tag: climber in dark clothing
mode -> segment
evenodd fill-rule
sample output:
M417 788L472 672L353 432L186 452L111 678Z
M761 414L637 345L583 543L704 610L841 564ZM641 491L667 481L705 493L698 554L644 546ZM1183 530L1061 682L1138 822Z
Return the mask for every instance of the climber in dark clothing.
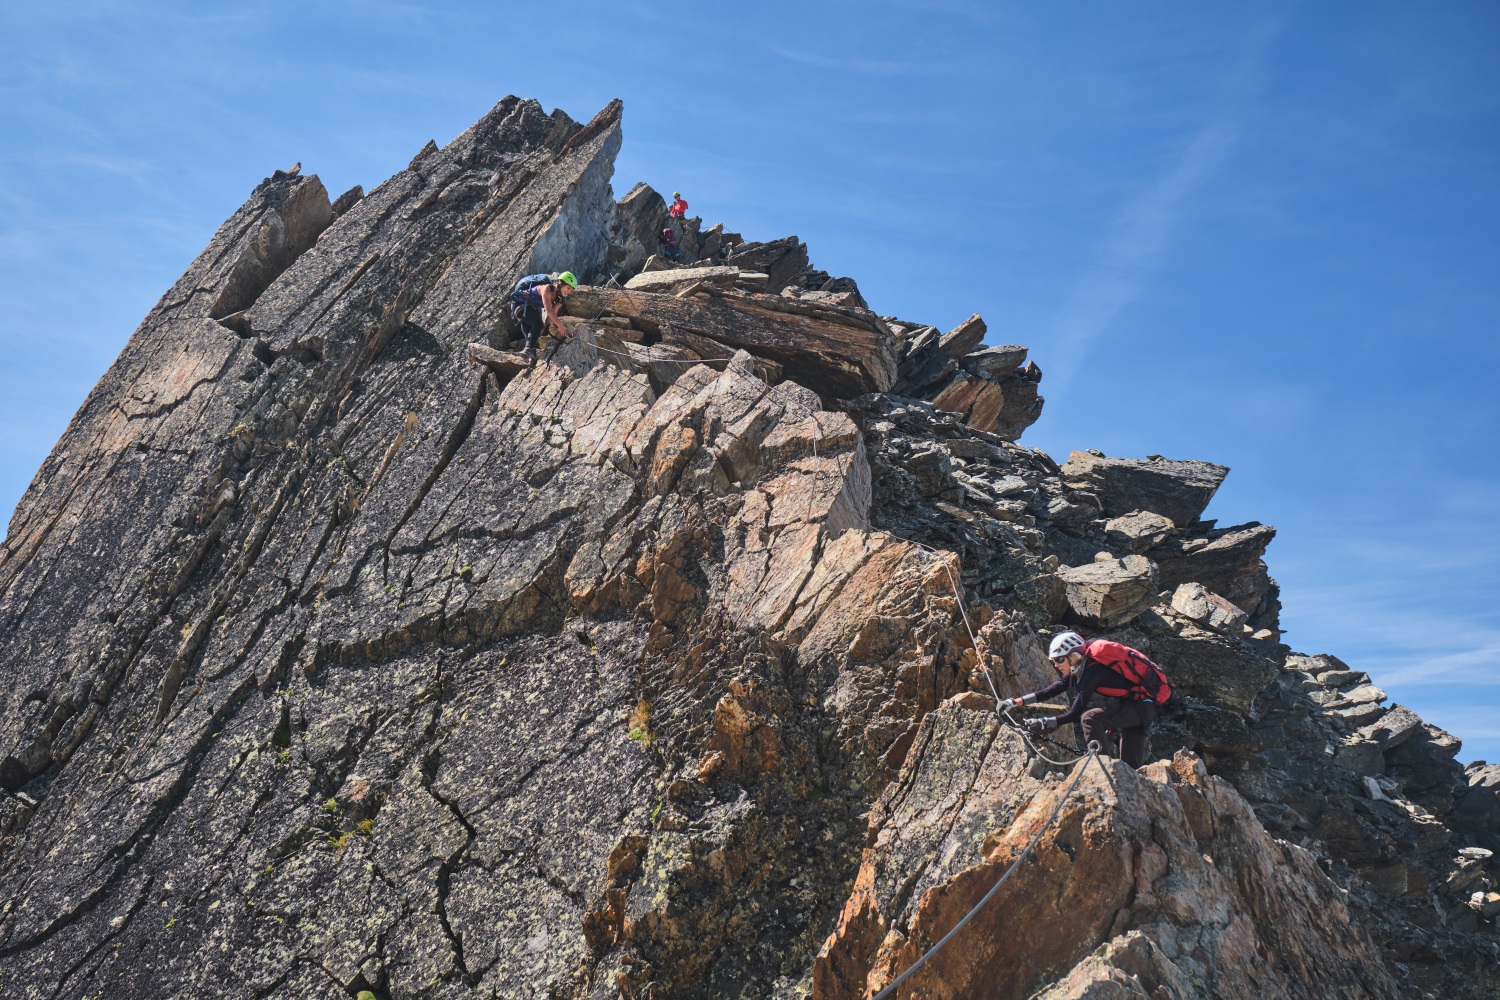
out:
M1108 748L1107 736L1112 731L1120 736L1120 759L1135 769L1144 763L1149 730L1156 719L1157 708L1171 696L1170 688L1162 671L1143 654L1127 646L1105 640L1084 641L1076 632L1063 632L1053 639L1048 653L1062 677L1036 692L1013 699L1017 707L1050 698L1071 688L1075 693L1069 709L1058 716L1027 721L1027 728L1038 733L1076 722L1082 725L1085 740ZM1086 707L1096 694L1105 698L1105 705L1090 709Z
M660 239L660 246L663 254L673 261L680 260L680 249L674 232L671 226L667 225L661 230Z
M547 274L530 275L518 281L510 297L512 315L520 325L524 340L522 355L529 362L535 362L537 341L544 330L550 328L555 330L560 340L566 336L561 323L560 308L567 296L577 289L577 280L571 271L564 271L555 278Z

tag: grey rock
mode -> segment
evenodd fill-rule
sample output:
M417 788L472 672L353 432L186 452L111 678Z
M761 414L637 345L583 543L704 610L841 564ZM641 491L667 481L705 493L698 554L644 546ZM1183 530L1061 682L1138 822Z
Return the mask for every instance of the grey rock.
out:
M1458 800L1448 820L1453 829L1482 837L1492 850L1500 849L1500 764L1481 764L1469 767L1458 790Z
M1105 535L1112 545L1130 553L1145 553L1161 543L1174 532L1175 526L1166 517L1147 511L1136 511L1107 520L1104 526Z
M1257 696L1277 674L1276 662L1255 652L1244 643L1189 626L1179 635L1152 639L1150 655L1166 672L1176 693L1181 697L1205 700L1243 714L1248 713Z
M1399 898L1407 893L1409 882L1409 872L1405 862L1398 861L1391 864L1363 870L1361 874L1378 893L1389 898Z
M1149 551L1161 568L1163 587L1174 588L1183 583L1196 582L1233 602L1250 615L1252 624L1275 625L1274 605L1276 589L1263 560L1266 548L1276 535L1275 527L1253 523L1222 529L1211 529L1205 533L1170 537Z
M997 379L1003 378L1014 373L1027 361L1028 348L1017 345L1003 345L986 347L972 351L958 359L960 366L971 374Z
M1367 674L1361 671L1343 670L1329 670L1318 675L1317 681L1322 686L1332 688L1340 688L1367 683L1369 679Z
M1400 745L1421 732L1423 722L1415 713L1401 705L1392 705L1379 722L1360 731L1359 735L1363 739L1375 742L1385 751Z
M1338 763L1358 776L1371 776L1383 773L1385 768L1385 757L1382 747L1374 741L1361 738L1347 738L1339 744L1336 756Z
M741 274L738 268L727 266L716 266L703 268L674 269L639 273L624 283L626 289L667 294L676 294L700 283L720 287L732 287Z
M1343 693L1343 697L1349 702L1356 704L1363 704L1383 702L1389 697L1385 692L1373 684L1361 684Z
M768 275L765 291L775 295L795 280L798 275L808 267L807 247L794 236L790 236L766 243L742 243L733 248L725 263L739 268L743 271L764 273Z
M1185 583L1177 586L1171 601L1172 607L1181 614L1211 629L1231 635L1238 635L1248 616L1242 609L1198 583Z
M1340 700L1331 713L1348 726L1356 729L1370 725L1382 716L1384 711L1377 701L1372 700L1360 702L1349 703L1345 700Z
M1063 475L1068 479L1086 482L1100 489L1107 500L1105 512L1110 517L1122 516L1136 510L1147 510L1164 516L1180 527L1186 527L1197 521L1229 471L1227 467L1199 461L1180 461L1157 458L1144 460L1106 457L1102 454L1074 451L1063 468Z
M1156 565L1144 556L1130 555L1120 559L1061 569L1058 575L1065 585L1068 603L1077 616L1092 625L1108 627L1124 623L1150 607L1156 598L1158 578Z

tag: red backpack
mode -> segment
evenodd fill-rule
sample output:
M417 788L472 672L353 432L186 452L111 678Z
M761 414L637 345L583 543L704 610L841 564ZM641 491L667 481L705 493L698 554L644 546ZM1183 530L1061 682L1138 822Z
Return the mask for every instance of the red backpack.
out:
M1105 666L1122 678L1126 683L1120 686L1101 685L1096 689L1098 694L1108 697L1150 700L1161 706L1171 698L1171 689L1166 676L1160 667L1139 651L1125 645L1105 640L1094 640L1085 644L1081 650L1087 658Z

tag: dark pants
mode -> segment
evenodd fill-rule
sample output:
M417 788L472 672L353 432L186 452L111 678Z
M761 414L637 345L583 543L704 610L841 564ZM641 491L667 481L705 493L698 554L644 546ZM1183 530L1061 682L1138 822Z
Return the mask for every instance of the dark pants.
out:
M529 303L512 307L512 314L519 324L524 339L524 349L534 351L546 321L544 313L535 305Z
M1081 722L1086 742L1098 741L1107 753L1110 749L1107 732L1112 731L1119 735L1120 746L1120 759L1133 768L1138 768L1144 763L1148 732L1156 717L1155 703L1122 699L1109 699L1104 706L1091 709L1083 713Z

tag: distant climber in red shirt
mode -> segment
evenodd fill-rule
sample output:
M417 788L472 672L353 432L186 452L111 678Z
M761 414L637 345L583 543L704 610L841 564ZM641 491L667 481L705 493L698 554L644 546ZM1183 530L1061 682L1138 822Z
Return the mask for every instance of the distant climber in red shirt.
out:
M673 218L684 219L688 210L688 204L682 197L681 193L674 191L673 196L674 202L669 206L668 211Z
M1060 679L1036 692L1013 699L1017 707L1045 699L1071 688L1075 693L1070 709L1058 716L1027 721L1028 728L1038 732L1081 721L1086 742L1097 741L1108 750L1107 733L1118 733L1120 740L1120 759L1133 768L1139 768L1144 762L1149 731L1155 720L1158 707L1170 698L1171 692L1164 674L1147 656L1131 647L1105 640L1086 641L1074 631L1059 633L1051 642L1048 655L1061 674ZM1105 698L1105 706L1085 710L1095 693Z

